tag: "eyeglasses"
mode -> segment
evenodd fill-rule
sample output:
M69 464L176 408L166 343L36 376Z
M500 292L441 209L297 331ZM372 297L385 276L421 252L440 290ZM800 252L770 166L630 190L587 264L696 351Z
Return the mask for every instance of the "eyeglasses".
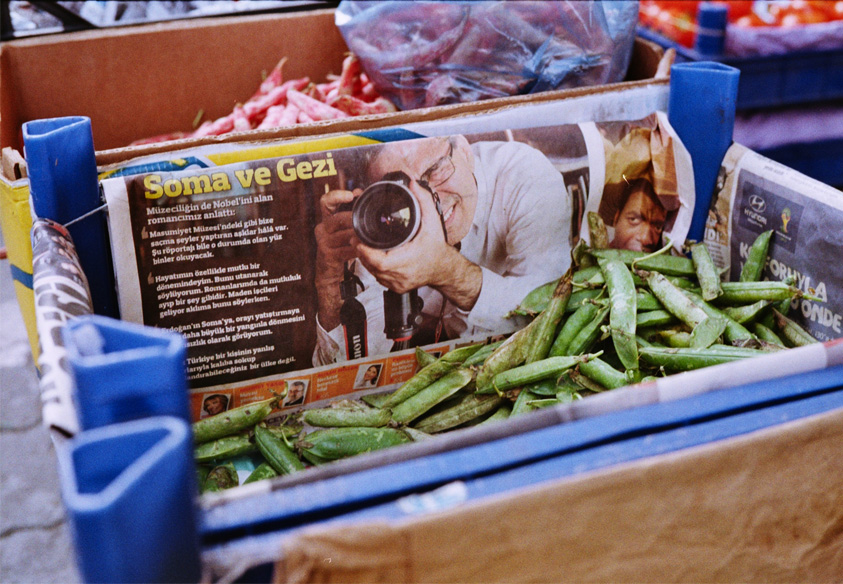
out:
M432 189L439 187L450 179L455 172L455 165L452 159L454 148L453 142L449 140L449 149L448 153L440 158L421 175L418 181L421 184L425 184Z

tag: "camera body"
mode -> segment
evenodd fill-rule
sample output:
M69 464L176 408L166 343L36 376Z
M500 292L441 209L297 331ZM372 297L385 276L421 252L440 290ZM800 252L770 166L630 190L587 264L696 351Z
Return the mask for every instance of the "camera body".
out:
M411 180L404 172L396 171L384 175L381 180L372 184L354 201L352 209L352 222L355 233L362 243L370 247L383 250L393 249L413 239L419 230L421 223L421 211L417 200L408 187Z

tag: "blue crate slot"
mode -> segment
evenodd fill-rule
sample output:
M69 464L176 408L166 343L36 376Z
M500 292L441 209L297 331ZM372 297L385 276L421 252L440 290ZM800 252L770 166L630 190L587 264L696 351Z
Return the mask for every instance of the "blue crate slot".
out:
M201 575L196 498L198 491L190 426L182 419L162 416L111 425L80 433L65 447L58 450L62 492L74 538L79 569L85 582L199 582Z
M72 320L62 329L72 376L75 384L75 397L81 427L85 430L152 416L175 416L190 424L192 420L189 407L188 386L186 375L186 342L183 336L173 331L135 324L97 315L88 315Z

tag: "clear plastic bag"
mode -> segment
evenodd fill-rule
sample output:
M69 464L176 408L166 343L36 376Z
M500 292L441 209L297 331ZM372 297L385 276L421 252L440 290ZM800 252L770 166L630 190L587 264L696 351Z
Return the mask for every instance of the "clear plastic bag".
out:
M621 81L626 74L633 47L638 11L638 1L532 1L416 2L343 0L338 6L335 21L348 46L360 59L364 69L378 91L402 110Z

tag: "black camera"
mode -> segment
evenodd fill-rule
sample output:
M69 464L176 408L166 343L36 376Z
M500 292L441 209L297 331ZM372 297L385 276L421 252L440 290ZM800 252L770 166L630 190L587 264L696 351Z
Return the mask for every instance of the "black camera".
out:
M405 173L399 171L385 174L381 180L369 186L354 202L352 210L353 227L358 238L367 246L384 250L393 249L411 240L419 230L421 222L421 215L418 202L408 187L411 180Z

